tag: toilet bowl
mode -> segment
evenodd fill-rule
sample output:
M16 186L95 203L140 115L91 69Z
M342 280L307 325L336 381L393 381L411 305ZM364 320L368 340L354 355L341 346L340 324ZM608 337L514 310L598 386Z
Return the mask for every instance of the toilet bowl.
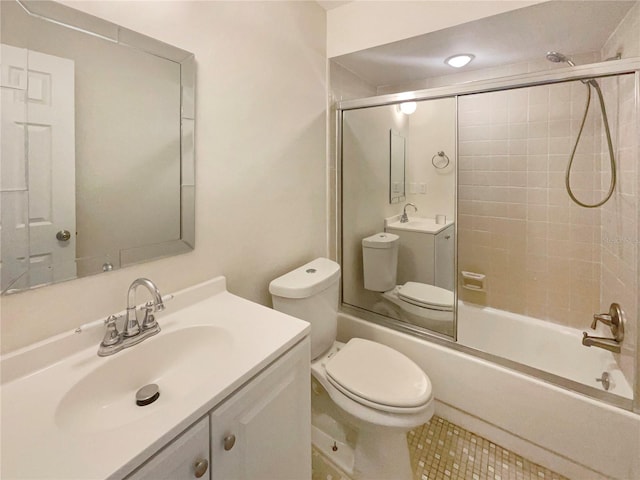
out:
M366 289L381 293L382 299L399 307L409 318L412 323L431 328L439 323L450 324L453 320L454 293L449 290L432 285L416 282L408 282L403 285L396 285L396 274L399 237L393 233L377 233L362 240L363 255L364 285Z
M403 285L398 285L382 294L383 299L397 305L402 310L415 316L429 320L432 322L451 322L453 318L454 293L444 288L417 282L408 282Z
M406 434L410 430L427 422L434 413L433 394L429 378L412 360L390 347L364 339L354 338L345 343L337 342L335 336L337 320L339 265L321 257L271 282L270 287L275 309L311 322L312 364L312 418L314 422L314 444L355 480L373 479L408 480L412 478ZM333 439L329 430L338 431L352 432Z

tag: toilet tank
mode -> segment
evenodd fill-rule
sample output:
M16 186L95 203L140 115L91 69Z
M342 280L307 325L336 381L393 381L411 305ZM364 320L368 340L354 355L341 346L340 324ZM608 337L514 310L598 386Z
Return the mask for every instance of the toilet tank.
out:
M326 258L318 258L272 281L268 287L272 297L274 309L306 321L311 324L311 358L314 359L329 349L336 339L337 327L337 314L339 299L339 290L340 268L338 264Z
M363 257L364 289L380 292L384 292L395 288L397 267L399 236L391 233L378 233L362 240Z

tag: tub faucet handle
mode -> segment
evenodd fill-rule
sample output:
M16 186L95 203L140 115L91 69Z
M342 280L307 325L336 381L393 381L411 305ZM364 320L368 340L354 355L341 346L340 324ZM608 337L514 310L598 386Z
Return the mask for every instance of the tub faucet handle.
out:
M608 313L595 314L591 325L591 329L596 329L598 321L599 321L608 326L609 326L616 342L621 342L624 338L624 320L623 313L619 304L613 302Z
M612 317L607 313L601 313L599 314L594 314L593 319L591 326L591 329L596 329L598 320L606 325L611 326L612 324Z

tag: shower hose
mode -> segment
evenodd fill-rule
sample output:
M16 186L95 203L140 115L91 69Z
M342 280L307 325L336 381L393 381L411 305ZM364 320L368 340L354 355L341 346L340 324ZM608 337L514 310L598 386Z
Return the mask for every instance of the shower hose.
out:
M565 177L565 183L567 191L571 199L577 204L582 207L589 208L595 208L600 206L607 202L611 197L615 189L617 174L610 130L607 116L602 92L598 83L594 80L583 81L587 88L587 99L584 113L576 141L571 154L567 167ZM577 199L572 190L570 180L571 169L579 142L584 128L591 101L591 89L593 86L598 94L602 117L605 129L610 163L611 177L609 189L604 199L594 204L587 204Z

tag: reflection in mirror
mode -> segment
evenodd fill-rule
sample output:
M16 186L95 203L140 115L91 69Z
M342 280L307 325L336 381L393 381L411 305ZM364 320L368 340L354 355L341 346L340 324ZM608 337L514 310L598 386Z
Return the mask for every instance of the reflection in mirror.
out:
M391 204L400 202L405 200L405 138L398 133L390 129L390 163L389 192L389 201Z
M342 236L343 303L369 311L405 325L449 336L454 336L454 264L455 162L456 102L453 97L419 102L414 113L407 115L393 105L370 107L344 111L342 125ZM400 203L390 203L387 194L394 170L388 151L394 138L404 139L405 163L404 185L397 189L406 191L406 198ZM451 160L448 165L436 167L431 160L443 151ZM401 218L406 211L406 222Z
M193 55L54 2L2 1L2 251L2 292L13 292L126 266L135 263L191 250L194 244L193 219L194 178L193 171Z
M458 343L600 390L599 376L603 371L616 381L607 392L632 400L633 388L638 285L636 276L638 221L636 146L638 128L634 114L636 93L634 74L463 96L459 98L459 164L458 258L459 278ZM604 350L581 343L583 330L590 335L613 337L608 326L596 332L590 328L595 313L608 312L613 302L621 303L627 319L625 339L616 358ZM583 208L572 201L566 187L567 175L574 195L583 203L594 204L606 198L614 169L619 177L613 196L599 208ZM602 92L607 119L605 124L597 90ZM585 116L589 94L592 103ZM611 170L612 157L617 166ZM610 154L608 136L613 146Z

